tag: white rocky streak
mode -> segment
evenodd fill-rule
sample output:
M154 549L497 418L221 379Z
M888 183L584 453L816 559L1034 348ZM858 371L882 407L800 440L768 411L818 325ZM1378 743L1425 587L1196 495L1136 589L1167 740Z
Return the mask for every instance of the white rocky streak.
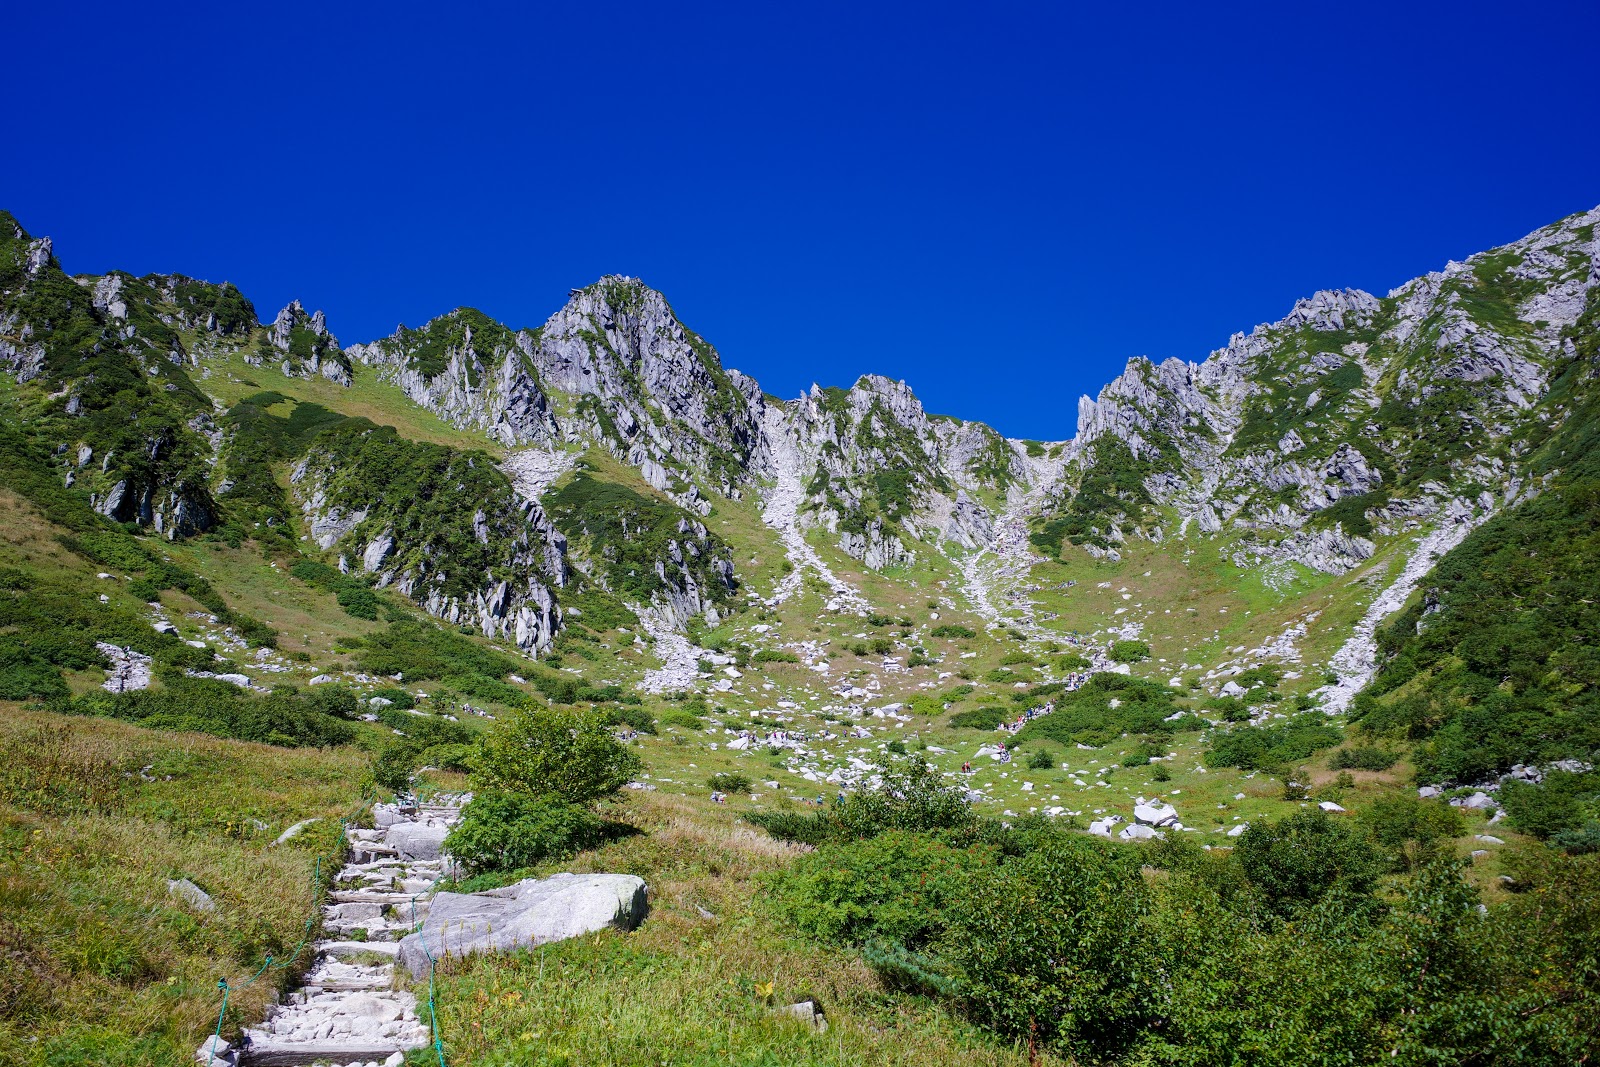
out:
M763 515L764 522L778 532L792 569L781 579L767 603L771 606L782 604L798 592L808 571L817 575L831 591L830 606L836 610L864 613L870 610L870 605L855 588L835 575L805 538L799 524L799 509L806 496L802 483L802 456L789 428L785 413L779 408L768 408L765 413L764 428L769 447L774 480L767 494Z
M577 454L553 449L527 448L508 453L500 468L511 480L514 489L525 502L537 503L547 489L576 464Z
M1375 598L1350 636L1329 661L1329 667L1337 676L1337 682L1318 689L1311 695L1321 697L1323 710L1330 715L1344 714L1355 697L1373 677L1377 668L1376 630L1383 620L1401 608L1442 556L1458 545L1472 530L1492 516L1493 511L1487 509L1479 512L1456 512L1446 518L1444 523L1420 539L1398 577Z

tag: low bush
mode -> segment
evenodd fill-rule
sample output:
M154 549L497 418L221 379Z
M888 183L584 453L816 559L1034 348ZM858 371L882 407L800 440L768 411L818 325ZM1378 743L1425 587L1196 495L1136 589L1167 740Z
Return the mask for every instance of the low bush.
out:
M934 638L953 639L971 639L977 636L976 631L968 627L954 624L943 624L932 629L930 633Z
M924 834L894 829L865 841L827 844L801 858L771 879L771 901L776 910L803 932L825 940L859 944L878 938L910 948L920 948L947 926L947 909L964 894L966 882L974 873L995 860L990 850L952 848Z
M1137 663L1149 658L1151 654L1150 646L1145 642L1137 640L1119 640L1112 643L1109 650L1110 658L1117 662L1124 663Z
M1007 708L995 706L989 706L957 712L951 716L949 723L950 727L988 730L993 730L1013 718L1014 713Z
M1326 717L1316 713L1308 713L1272 725L1259 727L1241 726L1214 735L1204 757L1205 764L1210 768L1234 767L1244 770L1267 769L1310 757L1316 750L1338 744L1344 739L1341 731L1327 722Z
M749 793L752 781L745 775L733 772L719 772L710 776L707 780L708 787L714 791L726 793Z
M1330 758L1328 765L1331 770L1347 770L1358 769L1372 771L1386 771L1397 762L1399 757L1397 753L1371 745L1356 745L1337 750Z
M479 791L463 810L461 820L448 834L444 848L473 874L524 869L550 858L568 855L591 845L601 837L601 821L580 806L549 797L534 797L520 792Z

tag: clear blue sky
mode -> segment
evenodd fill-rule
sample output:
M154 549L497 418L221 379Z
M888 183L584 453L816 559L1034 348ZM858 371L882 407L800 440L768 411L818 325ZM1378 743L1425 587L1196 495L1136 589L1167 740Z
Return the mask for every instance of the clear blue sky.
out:
M1012 436L1070 436L1079 393L1094 393L1134 354L1195 359L1320 287L1357 286L1377 291L1600 202L1600 83L1594 66L1600 4L1241 4L534 3L459 15L450 5L10 4L5 17L7 108L0 202L36 234L51 234L69 271L177 271L238 284L266 317L294 296L323 309L342 342L366 340L466 303L517 326L540 324L577 287L611 271L644 277L735 365L783 397L873 371L907 379L932 410L987 420Z

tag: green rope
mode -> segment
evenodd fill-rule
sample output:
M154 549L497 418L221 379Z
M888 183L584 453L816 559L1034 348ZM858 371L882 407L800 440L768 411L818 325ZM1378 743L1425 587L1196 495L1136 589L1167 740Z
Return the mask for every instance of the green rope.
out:
M285 970L293 964L309 940L310 935L318 920L318 908L322 901L321 864L323 857L316 856L312 876L312 904L311 917L307 920L299 943L292 954L274 967L274 956L267 955L260 969L237 989L243 990L255 983L268 969ZM225 978L218 980L218 987L223 994L217 1022L210 1047L214 1059L230 996L233 989ZM340 818L340 849L344 846L346 830L351 819L368 804L365 793L361 802L346 815ZM415 910L413 899L413 915Z
M218 981L218 986L223 993L222 1002L211 1046L210 1058L215 1060L217 1044L220 1040L220 1031L222 1027L229 997L229 987L225 978Z

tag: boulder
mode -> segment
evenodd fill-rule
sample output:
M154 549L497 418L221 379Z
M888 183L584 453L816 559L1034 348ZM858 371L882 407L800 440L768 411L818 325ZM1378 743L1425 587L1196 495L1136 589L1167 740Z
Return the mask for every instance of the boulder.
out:
M1345 813L1347 809L1336 803L1331 801L1324 801L1319 803L1319 808L1323 811L1331 814L1336 813Z
M1134 817L1140 823L1155 826L1167 825L1177 821L1178 816L1174 807L1168 804L1150 803L1139 803L1134 807Z
M811 999L771 1009L776 1014L789 1016L804 1023L817 1032L826 1032L828 1024L821 1008Z
M636 876L615 874L559 874L543 879L527 879L510 886L473 894L437 893L421 929L400 941L399 959L418 979L429 972L431 951L433 958L464 957L477 952L504 951L568 939L612 927L631 931L649 913L646 882Z
M213 899L197 885L186 878L168 880L168 893L181 900L196 911L207 912L214 912L217 906Z
M386 841L403 859L422 860L440 859L444 840L450 828L443 823L402 822L393 825L387 830Z

